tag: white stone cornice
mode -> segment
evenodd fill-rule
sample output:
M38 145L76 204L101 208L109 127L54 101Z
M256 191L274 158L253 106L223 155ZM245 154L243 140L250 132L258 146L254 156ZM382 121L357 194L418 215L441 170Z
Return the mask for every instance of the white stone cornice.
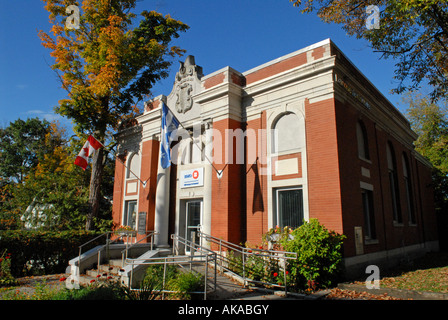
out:
M307 64L301 65L297 67L274 75L263 79L246 86L244 89L244 93L243 96L250 96L262 93L264 91L271 90L277 87L289 85L292 82L297 81L323 73L330 70L334 68L335 62L335 56L331 56L325 58L319 59Z
M246 76L259 70L270 66L288 59L298 55L312 50L323 46L332 43L330 39L326 39L306 47L291 53L278 58L258 66L247 71L242 73L245 77Z

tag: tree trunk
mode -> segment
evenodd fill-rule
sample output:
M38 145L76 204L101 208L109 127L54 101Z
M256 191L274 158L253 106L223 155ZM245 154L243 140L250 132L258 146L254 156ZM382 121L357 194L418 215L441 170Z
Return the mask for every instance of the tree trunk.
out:
M104 151L102 147L94 153L93 157L91 177L90 181L89 200L89 210L86 221L86 230L93 230L95 226L94 225L94 218L98 217L100 207L101 193L101 186L103 174L103 169L104 165L103 163Z

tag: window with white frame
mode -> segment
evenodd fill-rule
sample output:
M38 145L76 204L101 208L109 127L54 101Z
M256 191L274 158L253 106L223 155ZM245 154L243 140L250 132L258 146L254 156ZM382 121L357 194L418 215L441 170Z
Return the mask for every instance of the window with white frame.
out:
M125 205L123 219L123 225L128 226L129 226L134 229L136 229L137 209L137 200L127 200L129 201L125 201Z
M294 229L298 227L303 224L304 215L303 206L303 191L301 187L286 187L284 188L280 188L274 189L275 207L274 221L274 225L278 225L281 229L287 226Z

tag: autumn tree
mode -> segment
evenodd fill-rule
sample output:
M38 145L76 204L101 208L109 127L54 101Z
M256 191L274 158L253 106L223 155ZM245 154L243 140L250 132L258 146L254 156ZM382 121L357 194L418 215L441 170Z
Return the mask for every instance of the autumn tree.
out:
M356 0L290 0L295 6L300 7L302 12L306 13L315 11L324 22L341 24L348 35L369 41L374 51L381 53L381 58L391 58L396 59L395 79L400 83L393 91L398 94L407 91L414 91L422 85L429 85L432 89L430 96L433 102L445 98L448 91L448 61L446 57L448 53L448 2L444 0L374 0L370 1ZM376 5L379 10L379 28L366 28L366 21L374 14L366 10L369 5Z
M173 39L179 37L179 32L188 30L188 26L168 16L164 16L154 11L142 11L140 18L132 12L136 5L137 0L86 0L82 1L64 0L43 0L52 25L50 34L40 30L39 35L44 46L51 50L51 55L55 60L52 66L59 76L62 86L68 93L68 98L59 101L56 112L74 121L74 130L80 135L91 133L103 144L117 128L120 122L138 112L137 105L149 95L152 86L159 80L168 76L167 70L173 57L183 54L184 50L170 44ZM101 196L100 186L103 174L104 150L100 148L93 156L89 195L90 211L85 227L89 230L93 228L92 219L98 215ZM66 28L67 17L74 11L66 11L68 6L75 6L80 11L79 24L74 27Z

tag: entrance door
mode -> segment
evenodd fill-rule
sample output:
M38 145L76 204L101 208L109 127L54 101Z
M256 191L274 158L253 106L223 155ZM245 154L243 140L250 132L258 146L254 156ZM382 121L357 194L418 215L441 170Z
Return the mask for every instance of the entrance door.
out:
M195 243L199 245L200 241L199 237L197 236L197 232L200 228L202 212L202 200L190 200L186 202L186 239L193 242L192 232L196 232ZM189 248L187 248L186 252L190 252Z

